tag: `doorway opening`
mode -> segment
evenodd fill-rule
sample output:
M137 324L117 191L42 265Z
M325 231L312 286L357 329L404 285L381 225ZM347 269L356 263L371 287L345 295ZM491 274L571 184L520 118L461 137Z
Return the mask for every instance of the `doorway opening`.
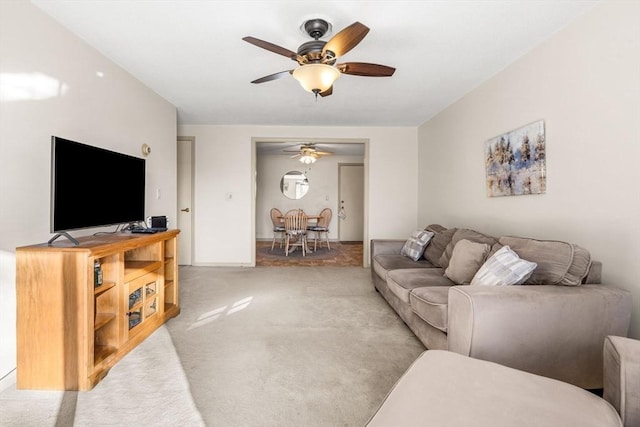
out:
M368 139L328 138L291 138L253 137L252 142L252 169L253 177L252 186L253 254L252 265L339 265L343 264L365 266L368 253L366 246L367 239L368 197ZM300 261L291 256L285 257L277 242L271 250L274 235L270 212L273 207L280 209L283 213L291 209L301 209L311 216L317 215L323 209L329 207L332 211L329 236L331 251L324 246L314 256L301 257ZM340 165L347 167L359 164L361 177L361 185L358 196L362 200L360 212L353 210L352 221L358 216L360 221L356 221L359 241L357 246L345 241L339 234L343 227L338 216L341 206L340 182L347 183L346 177L340 178ZM309 189L303 198L291 200L281 192L281 178L292 170L303 173L308 180ZM297 151L300 145L315 144L320 150L332 153L321 157L312 163L306 164L298 161ZM283 259L273 259L281 250ZM350 196L349 201L353 203L354 198ZM353 262L353 257L357 257L357 261Z

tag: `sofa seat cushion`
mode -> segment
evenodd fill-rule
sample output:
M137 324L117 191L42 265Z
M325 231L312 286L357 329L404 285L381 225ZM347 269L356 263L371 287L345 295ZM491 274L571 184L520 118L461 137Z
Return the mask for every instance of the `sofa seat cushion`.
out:
M413 289L428 286L451 286L454 284L449 279L445 277L443 269L437 268L405 269L389 271L387 275L387 286L394 294L406 304L410 304L409 294Z
M373 259L373 269L381 278L386 279L387 273L392 270L400 269L419 268L434 268L435 266L425 259L421 258L417 262L401 254L381 254L375 256Z
M430 325L446 333L448 322L448 294L450 286L445 285L443 286L432 286L416 288L410 292L410 305L414 313Z
M527 238L503 236L499 238L499 243L510 248L521 258L537 264L536 268L524 284L545 285L560 285L579 286L588 273L591 263L590 253L585 249L577 245L561 241L539 240Z
M486 427L518 426L523 427L553 426L557 427L574 426L589 427L622 426L621 419L612 406L595 394L567 383L517 370L494 363L468 357L442 350L428 350L422 354L396 383L379 408L366 425L370 427L407 427L411 426Z

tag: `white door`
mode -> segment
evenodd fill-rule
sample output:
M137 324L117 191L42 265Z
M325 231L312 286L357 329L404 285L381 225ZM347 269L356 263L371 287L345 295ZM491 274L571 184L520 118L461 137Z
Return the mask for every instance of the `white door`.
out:
M194 139L178 139L177 160L178 160L177 169L177 193L178 213L177 226L181 231L178 237L178 265L192 265L192 244L193 238L192 233L192 223L193 213L192 200Z
M339 166L339 199L338 222L339 240L343 242L352 241L363 241L364 219L364 164L343 164Z

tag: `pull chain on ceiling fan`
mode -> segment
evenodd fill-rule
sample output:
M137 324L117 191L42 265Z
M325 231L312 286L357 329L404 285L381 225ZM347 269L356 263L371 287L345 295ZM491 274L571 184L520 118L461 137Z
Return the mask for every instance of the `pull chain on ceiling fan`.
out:
M363 40L370 29L358 21L340 31L327 42L319 39L326 34L330 26L328 22L322 19L313 19L303 23L303 28L313 40L302 44L296 52L250 36L242 38L247 42L259 47L289 58L299 64L298 68L279 72L257 79L251 82L256 84L275 80L290 74L299 81L302 87L306 90L323 97L333 94L333 83L343 74L373 77L388 77L394 74L395 68L383 65L357 62L335 64L337 58L347 53Z

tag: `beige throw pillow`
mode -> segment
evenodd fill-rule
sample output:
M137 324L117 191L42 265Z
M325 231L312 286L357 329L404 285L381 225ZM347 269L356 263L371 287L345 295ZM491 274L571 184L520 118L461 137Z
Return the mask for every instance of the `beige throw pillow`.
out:
M478 243L464 239L456 243L449 261L449 264L445 271L445 275L456 284L463 285L469 285L476 273L484 263L491 249L490 244Z
M447 268L455 245L461 240L465 239L473 242L492 245L498 241L495 238L473 230L467 229L458 229L452 237L450 241L438 262L441 268Z

